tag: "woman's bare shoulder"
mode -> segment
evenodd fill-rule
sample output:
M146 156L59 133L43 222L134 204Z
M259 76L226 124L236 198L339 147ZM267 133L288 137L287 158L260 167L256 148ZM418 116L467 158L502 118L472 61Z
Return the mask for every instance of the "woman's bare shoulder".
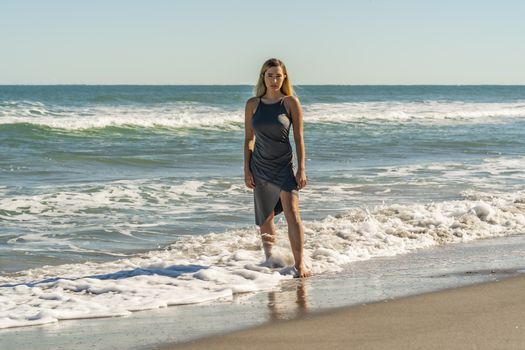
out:
M256 104L257 104L260 99L260 98L255 96L250 98L249 98L246 103L246 106L252 106Z
M289 109L294 108L294 109L299 107L300 105L300 103L298 97L294 95L289 95L284 98L284 103L286 108L287 107Z

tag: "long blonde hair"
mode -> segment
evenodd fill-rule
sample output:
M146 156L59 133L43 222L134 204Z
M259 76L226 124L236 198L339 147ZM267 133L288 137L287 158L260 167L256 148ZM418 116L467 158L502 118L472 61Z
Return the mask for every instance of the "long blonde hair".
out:
M273 67L281 67L285 76L283 83L280 90L284 95L289 96L293 95L294 93L290 78L287 72L285 64L280 60L276 58L270 58L262 65L257 83L254 89L255 97L261 97L265 95L267 89L264 80L264 75L267 69Z

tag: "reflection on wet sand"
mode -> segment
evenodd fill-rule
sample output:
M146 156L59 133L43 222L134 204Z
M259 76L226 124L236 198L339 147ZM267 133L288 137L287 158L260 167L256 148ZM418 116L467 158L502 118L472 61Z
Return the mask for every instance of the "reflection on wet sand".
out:
M268 303L269 317L270 321L290 319L302 316L307 313L309 308L308 303L308 292L309 284L308 280L302 279L295 279L284 284L282 290L268 293Z

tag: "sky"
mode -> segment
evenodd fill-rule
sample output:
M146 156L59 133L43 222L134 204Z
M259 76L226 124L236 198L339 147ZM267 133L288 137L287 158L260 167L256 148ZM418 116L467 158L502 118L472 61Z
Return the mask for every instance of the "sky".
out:
M255 84L262 62L275 56L285 62L293 84L525 84L525 0L326 0L322 1L276 0L255 1L238 0L5 0L0 2L0 84Z

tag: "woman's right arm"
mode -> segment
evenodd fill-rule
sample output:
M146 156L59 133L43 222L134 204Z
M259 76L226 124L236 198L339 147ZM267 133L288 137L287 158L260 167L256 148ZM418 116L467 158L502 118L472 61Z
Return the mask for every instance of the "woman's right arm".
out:
M245 183L247 187L253 189L255 185L252 174L250 168L250 160L253 150L255 142L255 136L252 125L252 120L253 112L255 108L256 98L252 98L247 101L245 109L245 131L244 154L244 169Z

